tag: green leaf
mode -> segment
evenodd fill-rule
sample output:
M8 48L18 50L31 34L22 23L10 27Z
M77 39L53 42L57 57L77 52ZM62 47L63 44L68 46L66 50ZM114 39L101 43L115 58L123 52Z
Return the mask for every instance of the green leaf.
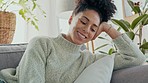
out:
M19 9L19 13L20 15L24 14L24 12L22 8L20 11Z
M100 36L98 38L103 40L107 40L108 42L108 39Z
M143 39L143 44L147 42L146 39Z
M120 27L116 30L119 31L121 30L121 27Z
M146 14L148 10L148 8L146 8L144 12L144 14Z
M146 49L142 48L141 50L144 55L146 51ZM143 39L142 45L143 44L145 44L147 42L146 39Z
M146 6L147 8L148 0L145 0L145 3L143 7L143 11L145 8Z
M39 29L37 25L34 21L31 21L31 24L34 25L34 26L38 31Z
M19 10L19 14L21 15L24 20L26 20L26 15L25 17L26 11L24 9L20 9L22 10Z
M147 17L145 13L144 15L142 15L138 17L133 21L131 25L131 29L133 29L139 25L141 23L142 23L143 20L146 19L146 18Z
M136 37L135 36L134 32L128 32L126 33L131 40L132 40Z
M129 22L121 19L120 22L122 22L127 28L131 28L129 27L131 26Z
M120 27L126 32L130 31L128 30L129 26L128 28L129 24L128 26L126 22L125 24L123 20L120 21L115 19L111 19L112 22Z
M136 14L139 12L134 8L134 4L131 0L127 0L127 1L129 5L135 13Z
M46 12L45 11L41 9L40 5L36 4L40 11L43 13L44 17L46 17L46 14L45 16Z
M24 5L29 1L25 0L19 0L19 4L22 5Z
M145 53L145 49L142 48L141 51L144 55Z
M103 54L107 54L109 53L102 51L98 51Z
M19 3L13 1L12 4L15 5L19 5Z
M4 3L3 2L3 0L0 0L0 4Z
M32 18L36 21L37 21L39 20L35 17Z
M31 18L27 18L27 22L29 22Z
M140 46L140 48L147 49L148 49L148 42L145 43Z
M139 13L139 9L141 8L139 8L133 5L135 4L130 0L127 0L127 1L129 5L135 13L135 14Z
M113 54L114 50L115 49L111 48L108 53L109 55Z
M111 41L107 38L99 36L98 38L104 40Z
M33 4L32 11L35 9L37 5L36 4L34 0L32 0Z
M141 11L139 6L134 6L134 11L135 9L137 13L140 13Z
M142 23L143 25L147 25L148 23L148 14L146 14L146 18L144 19Z
M97 38L102 39L107 39L105 38L100 36Z
M95 49L96 50L97 50L106 46L110 44L104 44L100 46Z

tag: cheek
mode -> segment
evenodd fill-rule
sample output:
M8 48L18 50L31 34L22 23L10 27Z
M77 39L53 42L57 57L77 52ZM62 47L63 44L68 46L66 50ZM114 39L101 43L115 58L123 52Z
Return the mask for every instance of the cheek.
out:
M93 34L89 34L89 40L88 38L89 41L93 39L95 35L95 33L91 33Z
M80 28L84 27L85 25L80 22L80 21L79 19L75 25L75 27Z

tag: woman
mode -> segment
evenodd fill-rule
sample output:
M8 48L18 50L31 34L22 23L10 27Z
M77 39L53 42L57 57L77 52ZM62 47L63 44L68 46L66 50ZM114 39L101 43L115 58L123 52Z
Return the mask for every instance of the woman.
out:
M2 70L1 73L5 81L9 83L63 83L73 83L76 79L81 73L84 69L97 60L98 60L106 55L99 55L95 54L93 57L90 52L85 50L83 51L80 50L81 46L85 43L91 40L94 40L100 33L105 32L111 37L118 48L119 52L120 53L113 54L115 55L115 59L114 70L133 66L139 65L143 63L145 59L144 55L141 53L139 49L135 47L131 41L125 34L121 34L108 24L106 22L112 17L115 12L116 8L114 4L109 0L80 0L77 5L73 12L72 17L70 17L69 21L70 29L68 33L69 34L61 34L57 37L56 38L44 37L36 37L32 39L27 48L25 52L19 65L16 70L12 69L10 69Z

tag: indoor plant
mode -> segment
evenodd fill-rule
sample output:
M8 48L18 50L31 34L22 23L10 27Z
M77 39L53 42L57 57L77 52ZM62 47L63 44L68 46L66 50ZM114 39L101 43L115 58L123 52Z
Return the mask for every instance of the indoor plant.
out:
M136 15L137 13L138 15L138 17L134 18L134 19L130 24L128 21L124 20L113 19L111 20L115 25L119 26L118 30L123 29L129 37L133 40L135 39L135 36L138 36L139 42L138 40L137 45L139 45L139 49L145 54L146 50L148 50L148 39L147 41L144 37L142 40L142 30L144 27L145 26L148 24L148 13L147 15L148 10L147 3L148 5L148 0L146 0L144 5L143 8L140 8L140 7L139 3L141 2L134 2L130 0L127 0L128 3ZM116 48L113 44L112 47L108 52L108 54L113 54L111 53L116 52ZM101 46L96 49L96 50L102 47L109 45L110 44L105 44ZM103 37L98 37L101 39L106 39ZM101 53L105 53L107 52L103 52Z
M12 39L10 41L10 38L13 38L15 28L15 14L12 9L10 10L9 8L16 6L17 6L17 9L14 9L15 12L19 13L19 16L20 14L22 18L28 23L32 24L36 29L37 30L39 30L37 22L38 22L38 18L36 17L35 12L34 14L35 9L39 9L40 10L42 15L45 17L46 17L45 14L45 12L41 9L39 4L37 4L37 0L0 0L0 13L1 17L0 22L1 22L0 27L1 32L0 35L0 43L11 43ZM9 24L8 23L8 21L10 21L9 23L13 24L14 24L12 28L12 26L3 26L6 25L11 25ZM10 19L6 21L7 23L3 23L5 22L4 19ZM8 39L8 41L6 40L4 39ZM7 15L7 16L4 15L8 14ZM12 19L14 20L11 20ZM11 22L12 21L14 22ZM9 36L6 36L7 35Z

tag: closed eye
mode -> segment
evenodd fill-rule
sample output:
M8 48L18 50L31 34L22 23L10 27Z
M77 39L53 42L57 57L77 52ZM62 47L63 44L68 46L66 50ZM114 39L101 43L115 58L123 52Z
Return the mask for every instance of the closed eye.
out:
M83 21L81 20L80 20L80 22L85 25L87 24Z
M92 32L96 32L96 30L92 28L91 29Z

